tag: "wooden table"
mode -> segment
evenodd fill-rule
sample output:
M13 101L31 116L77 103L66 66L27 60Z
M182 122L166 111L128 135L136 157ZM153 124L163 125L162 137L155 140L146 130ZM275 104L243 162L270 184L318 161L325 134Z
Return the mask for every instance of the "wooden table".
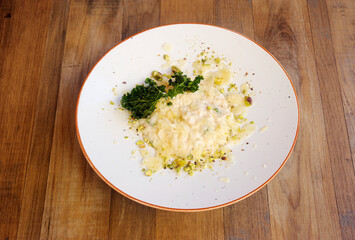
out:
M232 239L355 239L355 177L354 173L355 147L355 0L299 0L295 1L267 0L147 0L143 1L133 0L1 0L0 6L0 239ZM213 24L240 32L256 40L278 58L290 75L298 94L301 111L301 123L298 141L291 157L280 173L264 188L245 200L224 208L200 213L179 213L156 210L136 203L115 192L96 175L85 159L77 142L74 120L77 95L88 72L103 54L117 43L133 34L152 27L177 22L192 22Z

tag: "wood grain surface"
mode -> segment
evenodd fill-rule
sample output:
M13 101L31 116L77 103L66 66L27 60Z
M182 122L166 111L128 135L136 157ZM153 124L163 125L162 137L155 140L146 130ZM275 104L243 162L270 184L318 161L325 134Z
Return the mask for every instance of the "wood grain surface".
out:
M21 239L216 239L355 239L355 0L301 0L297 1L271 0L97 0L1 0L0 8L0 240ZM80 88L88 72L105 52L122 40L143 30L160 25L181 22L206 23L228 28L242 33L255 40L269 50L285 67L294 83L299 98L301 124L297 144L289 160L282 170L267 186L241 202L217 210L195 213L181 213L158 210L141 205L128 199L111 189L94 172L84 158L76 138L75 127L75 107Z

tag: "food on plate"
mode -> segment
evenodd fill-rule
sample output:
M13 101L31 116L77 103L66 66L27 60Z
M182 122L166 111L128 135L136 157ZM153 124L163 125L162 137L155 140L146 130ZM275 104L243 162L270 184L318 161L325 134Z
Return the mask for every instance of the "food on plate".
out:
M254 122L247 120L246 115L248 108L254 104L250 92L250 87L247 82L238 87L232 82L233 74L230 67L224 59L209 57L202 55L192 64L194 79L190 78L176 66L171 66L171 73L165 74L153 70L151 78L146 78L145 84L138 85L129 92L123 95L121 102L122 107L130 111L131 117L129 123L143 138L136 143L143 158L142 162L145 175L149 176L163 169L172 169L178 173L185 172L191 175L206 168L212 168L215 161L232 162L230 144L237 144L252 134L256 128ZM171 62L171 57L164 54L163 58L167 61ZM148 146L155 151L151 153L147 150Z

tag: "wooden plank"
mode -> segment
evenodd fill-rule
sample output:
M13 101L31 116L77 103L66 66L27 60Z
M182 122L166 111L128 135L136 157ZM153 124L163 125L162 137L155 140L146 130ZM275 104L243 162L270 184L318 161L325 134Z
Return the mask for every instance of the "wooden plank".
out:
M155 209L139 204L127 198L116 192L112 192L110 223L109 239L136 239L141 240L148 239L146 240L155 239Z
M270 239L271 237L269 214L268 197L267 186L262 189L250 197L242 201L227 207L224 210L224 221L225 239ZM251 1L243 0L236 1L228 0L218 1L216 5L216 24L244 34L250 38L254 38L253 19L253 10Z
M155 209L144 206L130 200L113 190L112 190L110 218L110 226L109 233L110 239L154 239L155 231ZM154 0L149 0L143 1L137 4L137 1L133 0L125 0L123 3L123 16L122 39L128 38L132 35L155 26L159 26L160 1Z
M169 1L161 1L161 5L160 22L161 24L184 23L190 22L191 23L201 23L214 24L215 20L214 4L215 4L213 0L195 0L192 2L188 0L171 0Z
M351 107L348 104L346 97L355 96L351 91L351 88L342 91L349 94L342 94L334 54L332 39L333 35L330 30L327 7L325 1L309 1L310 22L317 65L322 101L328 144L330 152L337 204L341 229L343 239L355 239L355 177L353 163L351 160L351 154L344 113L344 108L351 111ZM350 83L349 87L353 86L353 90L355 90L355 83ZM343 45L343 42L336 42L335 46L338 44ZM353 39L352 47L355 48L355 42ZM343 109L342 95L345 102ZM349 120L351 130L351 123L355 121ZM348 50L355 53L355 49ZM348 100L355 103L354 99ZM345 79L342 83L347 83ZM352 32L355 33L355 28ZM339 31L338 34L343 34ZM352 55L353 60L355 55Z
M0 105L0 154L1 152L0 162L0 239L15 239L18 227L22 195L31 139L37 95L40 84L39 76L43 68L42 62L43 58L47 25L50 12L50 1L0 1L0 8L1 17L0 26L1 33L0 40L0 94L1 98Z
M354 26L355 18L355 2L351 0L338 0L330 1L326 0L328 11L333 47L337 65L338 75L342 92L342 101L344 108L348 134L352 155L353 166L355 170L355 93L355 49L355 38L354 40L355 30ZM354 212L352 217L354 220Z
M224 239L223 220L223 209L218 209L209 211L194 213L184 213L172 212L157 210L156 231L156 239L186 239L197 240L202 239L206 240L210 239L213 240Z
M268 205L268 192L266 186L260 190L246 199L232 205L224 209L224 221L225 239L271 239L271 232L270 215Z
M0 56L2 56L0 59L0 66L3 66L3 61L5 57L6 53L6 50L10 50L6 46L8 45L11 38L10 37L11 25L12 21L12 17L14 10L14 1L8 0L4 1L1 1L0 4L0 47L1 45L0 52Z
M223 220L223 209L218 209L213 211L198 213L182 213L157 210L156 215L156 239L224 239ZM214 1L210 0L200 0L192 2L185 0L177 0L173 1L161 1L161 7L160 20L161 24L166 24L180 22L195 22L213 24L215 23L214 5Z
M123 9L124 7L123 16L122 39L125 39L137 33L150 28L160 25L160 1L156 0L136 1L138 0L123 0Z
M65 33L69 9L69 1L53 1L51 8L51 17L49 21L49 26L46 38L46 48L43 60L43 69L40 78L40 86L38 92L30 152L27 165L27 170L24 189L23 192L20 219L17 237L19 239L38 239L40 235L42 218L45 196L48 173L50 153L52 144L55 116L59 86L61 65L63 55L65 38Z
M230 0L223 0L218 2L215 6L216 18L216 25L230 29L236 31L245 35L251 38L255 37L254 36L252 2L247 0L236 0L238 1Z
M306 1L292 1L288 2L277 0L273 1L253 1L255 38L278 58L288 72L295 85L301 109L301 125L297 146L288 162L279 174L268 186L269 194L270 216L272 231L272 238L277 239L337 239L341 238L331 167L330 154L325 133L325 122L323 115L322 101L311 35L307 5Z
M71 1L67 27L60 85L50 163L40 239L103 239L108 238L111 189L99 178L86 161L79 147L75 131L75 112L77 97L82 84L89 71L102 55L121 39L122 9L119 2L114 1Z

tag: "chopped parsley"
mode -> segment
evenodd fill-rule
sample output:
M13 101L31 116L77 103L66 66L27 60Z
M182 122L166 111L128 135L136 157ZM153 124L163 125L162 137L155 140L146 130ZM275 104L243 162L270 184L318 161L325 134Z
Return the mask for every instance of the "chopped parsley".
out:
M169 81L169 86L173 87L168 90L166 88L164 85L158 85L156 82L149 78L145 80L146 85L142 84L137 86L127 93L122 96L121 103L122 107L123 107L131 112L131 118L137 119L146 118L151 115L156 108L157 101L163 97L167 99L172 98L179 94L181 94L188 91L192 92L196 92L199 88L199 84L203 77L199 75L195 77L193 81L185 75L181 72L175 72ZM169 101L168 106L173 105Z
M194 92L196 92L199 88L199 84L202 79L203 81L203 77L200 75L196 76L194 80L193 81L181 72L177 72L176 74L171 77L175 79L170 79L169 82L169 86L173 86L173 88L168 90L167 95L168 97L172 98L179 94L181 94L187 91Z

